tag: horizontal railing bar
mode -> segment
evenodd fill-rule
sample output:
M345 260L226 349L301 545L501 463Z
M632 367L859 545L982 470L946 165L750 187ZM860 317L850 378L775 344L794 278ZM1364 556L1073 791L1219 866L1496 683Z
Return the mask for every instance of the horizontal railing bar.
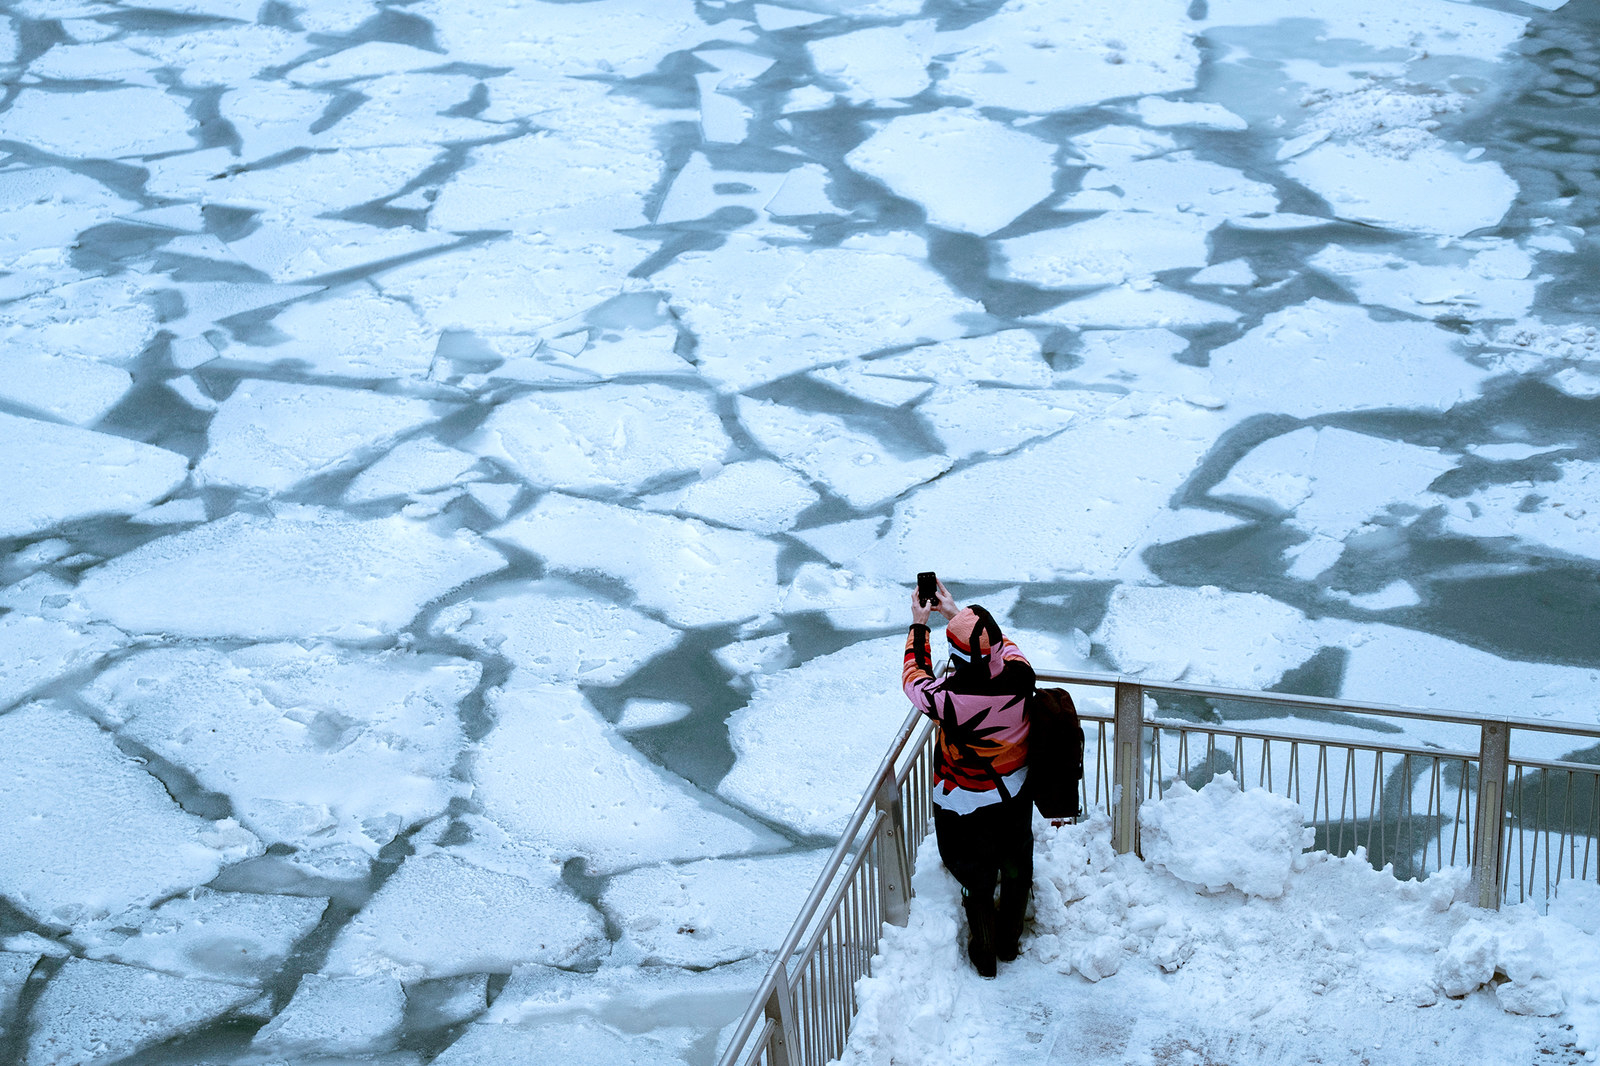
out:
M1481 725L1487 722L1504 723L1512 728L1600 738L1600 727L1504 716L1471 714L1466 712L1411 708L1394 705L1346 701L1289 694L1267 693L1144 679L1137 676L1087 672L1077 673L1036 672L1038 680L1060 684L1079 684L1097 687L1113 687L1120 683L1140 686L1147 692L1166 692L1243 702L1434 721L1466 725Z
M730 1040L729 1047L742 1047L763 1017L764 1004L777 986L779 969L785 967L819 908L835 875L851 853L854 843L869 815L875 812L875 798L880 785L895 774L894 764L923 714L913 709L896 733L840 838L839 842L820 872L814 885L738 1027Z
M1508 761L1510 766L1545 770L1568 771L1600 776L1600 765L1557 760L1540 760L1532 759L1512 758Z
M872 822L866 839L844 869L844 876L835 879L825 910L829 912L837 909L839 899L849 888L852 881L869 855L877 832L889 815L880 810ZM828 922L818 922L810 936L791 961L794 965L791 974L791 981L797 979L816 952L822 938L828 932Z
M1180 719L1146 719L1146 725L1164 730L1207 733L1215 735L1284 743L1299 743L1328 747L1453 760L1465 759L1475 761L1479 753L1421 746L1377 743L1309 735L1289 735L1239 729Z

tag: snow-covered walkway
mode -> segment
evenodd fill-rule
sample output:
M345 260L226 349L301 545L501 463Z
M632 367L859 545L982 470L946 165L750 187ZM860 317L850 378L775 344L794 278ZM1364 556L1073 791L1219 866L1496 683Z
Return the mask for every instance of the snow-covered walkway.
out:
M1198 792L1177 791L1143 811L1145 860L1113 854L1107 819L1054 829L1036 819L1035 917L1024 937L1023 956L986 982L966 963L959 890L930 848L923 851L909 926L889 931L874 974L857 986L861 1009L844 1064L1154 1064L1158 1066L1275 1066L1306 1063L1405 1064L1563 1063L1594 1059L1600 1028L1600 895L1593 883L1569 885L1543 916L1527 905L1490 913L1469 905L1467 871L1447 871L1424 882L1401 882L1357 856L1302 853L1298 807L1262 791L1241 791L1225 776Z

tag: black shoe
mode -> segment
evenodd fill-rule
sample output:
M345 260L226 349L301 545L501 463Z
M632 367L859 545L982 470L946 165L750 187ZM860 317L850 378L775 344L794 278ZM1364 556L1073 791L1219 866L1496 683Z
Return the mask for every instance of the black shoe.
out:
M1026 887L1019 891L1011 885L1002 885L996 923L996 957L1003 962L1015 961L1020 952L1020 938L1023 928L1028 895Z
M994 978L997 973L997 959L995 945L995 913L992 901L985 905L974 897L967 897L966 908L969 925L969 935L968 950L969 958L979 975L985 978Z

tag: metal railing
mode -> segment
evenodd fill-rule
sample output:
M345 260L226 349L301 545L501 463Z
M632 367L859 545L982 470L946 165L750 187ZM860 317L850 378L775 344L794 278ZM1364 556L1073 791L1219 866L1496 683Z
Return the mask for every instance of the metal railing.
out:
M1161 799L1178 781L1197 789L1219 773L1232 772L1240 786L1280 791L1306 809L1318 849L1342 856L1363 848L1374 866L1391 866L1399 877L1422 877L1449 866L1471 867L1477 904L1497 908L1503 899L1548 901L1564 880L1600 880L1600 764L1511 756L1515 732L1565 735L1569 750L1600 738L1599 728L1142 680L1114 675L1039 673L1040 682L1072 687L1085 729L1085 771L1080 793L1082 811L1101 810L1111 817L1113 846L1119 853L1139 850L1137 810L1145 795ZM876 953L884 921L903 926L908 919L912 871L930 823L934 723L913 711L897 733L721 1058L721 1066L818 1066L842 1055L855 1016L854 987ZM1248 728L1223 722L1217 708L1235 710L1262 706L1351 728L1352 737L1318 736L1280 728ZM1379 742L1395 718L1427 723L1456 746ZM1164 712L1163 701L1187 717L1146 713L1148 701ZM1109 700L1091 693L1109 689Z

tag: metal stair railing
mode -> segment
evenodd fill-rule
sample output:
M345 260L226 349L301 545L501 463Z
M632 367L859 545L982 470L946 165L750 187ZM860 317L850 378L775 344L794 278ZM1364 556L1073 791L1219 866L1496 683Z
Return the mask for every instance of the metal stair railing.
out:
M1510 740L1517 731L1566 735L1569 751L1600 738L1600 728L1146 680L1110 674L1040 672L1038 681L1073 688L1086 734L1081 810L1102 810L1111 818L1113 847L1122 853L1139 851L1138 806L1146 796L1160 799L1178 782L1198 788L1218 773L1232 772L1240 787L1263 787L1295 799L1308 811L1318 847L1340 856L1364 848L1368 860L1403 877L1423 877L1449 866L1471 867L1475 903L1494 909L1504 900L1549 902L1564 880L1600 881L1600 745L1590 744L1598 763L1513 757ZM855 981L868 973L885 922L903 926L908 922L912 871L930 824L934 723L913 710L898 731L720 1059L721 1066L819 1066L842 1055L855 1018ZM1427 722L1454 735L1455 747L1381 742L1371 726L1347 738L1224 724L1214 711L1218 705L1270 706L1285 712ZM1164 703L1218 720L1147 714L1146 702Z

